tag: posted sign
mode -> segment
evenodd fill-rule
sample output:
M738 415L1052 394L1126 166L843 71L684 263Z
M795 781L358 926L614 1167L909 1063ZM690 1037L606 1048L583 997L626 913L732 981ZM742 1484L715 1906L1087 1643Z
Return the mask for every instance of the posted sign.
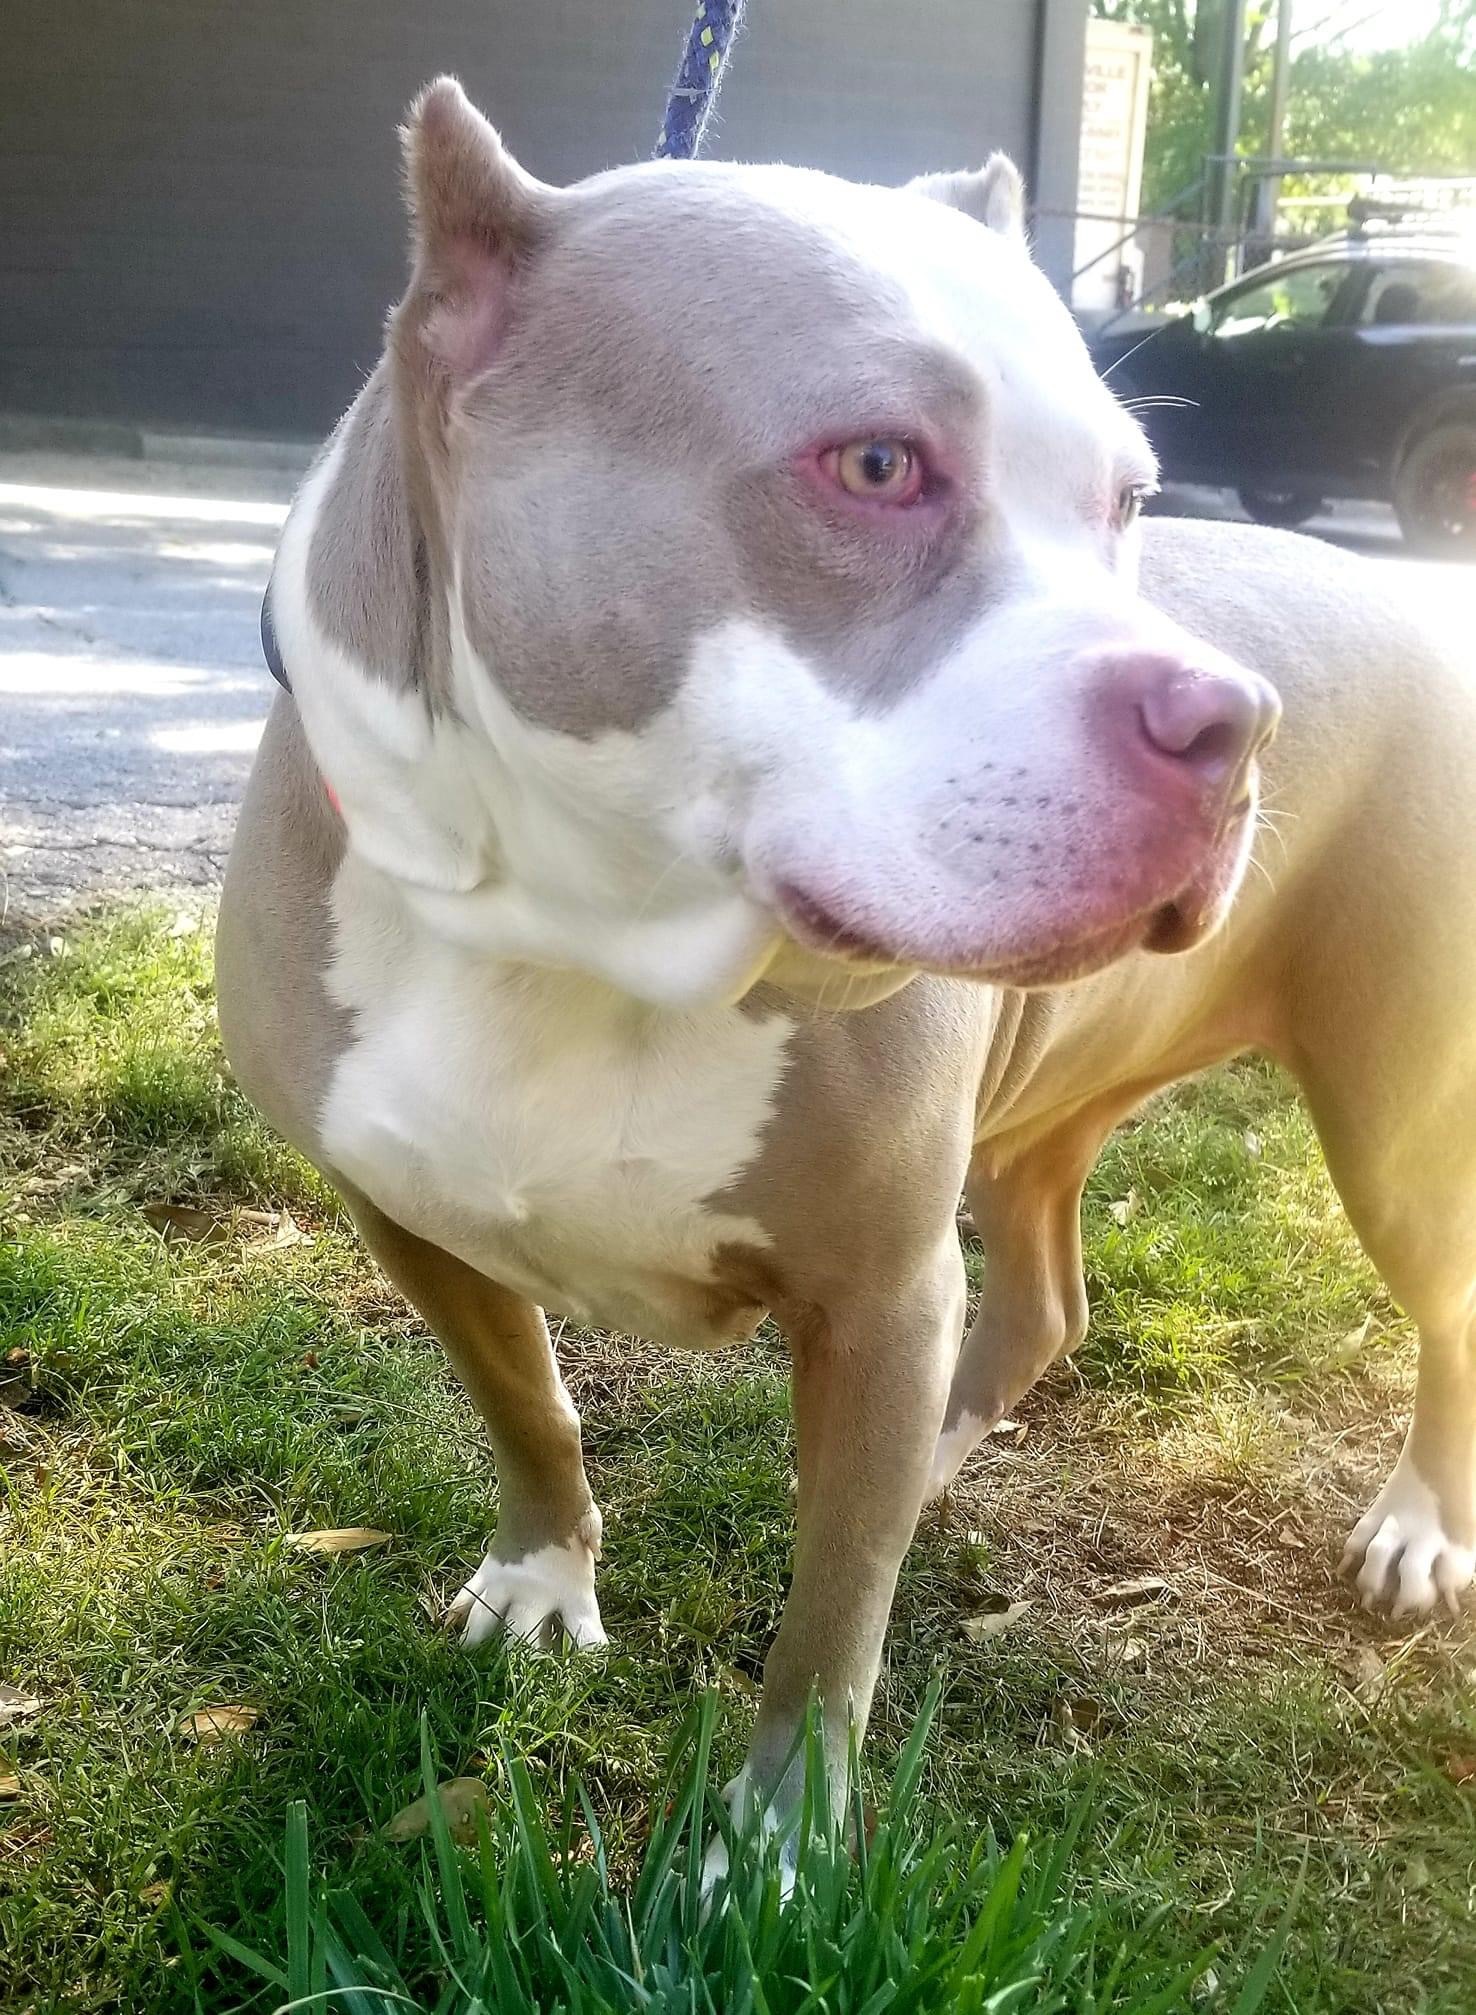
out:
M1135 290L1143 256L1133 241L1118 245L1131 220L1138 215L1151 73L1152 34L1144 28L1094 17L1088 21L1079 163L1075 267L1071 304L1078 309L1110 310L1122 306Z

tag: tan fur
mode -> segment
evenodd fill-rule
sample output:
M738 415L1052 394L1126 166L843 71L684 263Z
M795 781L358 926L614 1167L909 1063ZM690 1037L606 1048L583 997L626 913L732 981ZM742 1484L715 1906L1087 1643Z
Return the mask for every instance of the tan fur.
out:
M1133 959L1064 993L1025 1004L1023 1030L1042 1022L1025 1063L982 1109L967 1196L988 1257L985 1291L955 1376L947 1424L969 1415L982 1435L1053 1359L1086 1332L1077 1222L1082 1188L1106 1131L1154 1089L1239 1050L1256 1049L1283 1062L1304 1088L1342 1198L1368 1252L1422 1330L1421 1373L1409 1448L1460 1546L1476 1545L1476 1034L1476 929L1469 881L1466 782L1476 758L1476 680L1455 653L1437 648L1370 587L1359 564L1285 537L1168 523L1151 527L1146 567L1150 589L1209 633L1237 629L1287 697L1285 729L1266 761L1268 801L1277 822L1261 835L1259 862L1222 934L1182 960Z
M782 1729L823 1667L867 1689L905 1525L896 1435L929 1413L953 1350L931 1286L898 1294L898 1282L928 1280L968 1163L968 1195L988 1256L985 1297L956 1369L948 1413L993 1421L1085 1326L1077 1216L1081 1188L1105 1132L1154 1087L1246 1047L1279 1056L1304 1084L1352 1219L1393 1289L1421 1322L1424 1350L1410 1447L1462 1543L1476 1541L1476 1347L1471 1313L1476 1264L1476 1059L1467 1004L1476 998L1465 789L1476 760L1476 699L1470 679L1371 594L1359 565L1292 538L1162 521L1146 528L1148 582L1162 603L1224 644L1250 642L1287 697L1287 725L1267 764L1274 819L1227 929L1182 959L1140 956L1058 994L1010 995L927 977L862 1012L802 1016L784 1102L762 1154L723 1202L769 1227L772 1250L725 1254L713 1287L726 1306L762 1297L797 1337L804 1544L816 1560L882 1540L873 1518L902 1518L881 1549L890 1564L873 1597L853 1608L817 1566L813 1611L793 1602L765 1701L763 1756L779 1753ZM221 917L223 1025L243 1085L307 1154L315 1151L315 1109L328 1060L347 1033L317 978L332 946L325 904L335 836L284 702L277 710L245 810ZM499 1437L507 1433L496 1383L477 1373L464 1307L475 1304L459 1262L381 1226L370 1239L449 1344ZM512 1531L558 1527L584 1487L574 1454L559 1452L536 1486L512 1486ZM520 1436L528 1450L564 1442L553 1386ZM536 1488L558 1512L527 1509ZM413 1268L392 1256L413 1242Z
M278 696L270 713L244 799L224 882L216 947L216 980L222 1038L239 1079L260 1109L283 1134L311 1156L318 1147L317 1117L335 1059L351 1036L346 1018L328 997L323 976L332 940L331 886L343 854L344 836L307 749L296 707L286 695Z
M1355 1540L1367 1597L1430 1600L1429 1576L1399 1534L1412 1502L1455 1548L1476 1544L1476 925L1468 863L1476 701L1469 673L1370 589L1364 567L1300 540L1164 521L1145 528L1145 590L1184 630L1275 680L1285 727L1264 768L1272 823L1226 929L1181 957L1135 953L1079 986L1030 995L865 963L812 960L829 982L819 997L781 962L694 1054L730 1062L764 1016L780 1031L719 1194L661 1190L658 1233L687 1212L704 1234L663 1247L659 1302L706 1342L773 1309L794 1347L800 1525L793 1586L768 1667L749 1780L773 1795L810 1688L819 1685L834 1753L870 1699L897 1570L945 1437L952 1461L1085 1326L1077 1213L1082 1184L1105 1132L1155 1086L1247 1047L1279 1056L1305 1088L1339 1189L1371 1255L1420 1324L1424 1350L1404 1495ZM407 141L417 263L383 363L340 435L307 566L289 542L337 687L301 685L298 703L378 719L428 793L470 789L446 659L453 578L473 654L506 709L545 737L519 742L545 770L640 739L692 671L694 639L736 608L809 652L817 687L843 692L868 725L930 678L1023 562L988 495L971 495L926 558L793 508L791 457L875 395L967 427L1010 394L925 335L884 272L871 277L805 212L716 167L600 178L551 202L444 83L421 99ZM336 1000L369 1017L389 945L457 1002L459 1055L484 1063L489 990L529 999L551 965L488 952L454 926L505 895L512 848L427 891L393 851L406 813L389 811L386 862L345 846L290 701L276 703L242 815L221 907L221 1029L242 1085L289 1138L346 1190L323 1134L329 1084L351 1083L355 1118L382 1117L348 1065L395 1074L416 1038L399 1020L379 1051ZM487 1422L502 1484L497 1538L470 1590L510 1588L523 1565L558 1614L600 1642L591 1575L599 1525L540 1311L454 1254L460 1199L430 1180L402 1206L420 1234L348 1190L369 1246L447 1344ZM629 1182L674 1169L669 1130L625 1126L639 1103L622 1078L592 1212L540 1224L519 1190L555 1079L522 1077L496 1094L516 1115L492 1252L517 1279L564 1288ZM1048 743L1028 795L988 742L990 688L979 684L976 719L943 756L937 829L994 880L1012 850L1039 854L1060 783ZM585 939L562 963L596 986L632 1083L657 1079L700 1019L587 972ZM1058 355L1107 482L1129 430L1090 375L1070 327ZM953 1218L964 1181L990 1260L979 1314L960 1353L964 1283ZM1106 821L1085 816L1051 829L1057 890L1101 869ZM439 1167L458 1167L461 1088L431 1072L395 1080L440 1101ZM1011 229L1010 178L994 167L940 193ZM1070 448L1070 424L1035 388L1027 475ZM391 763L359 772L355 816L367 821L403 780ZM536 839L556 857L588 806L553 796ZM396 1108L395 1153L415 1150L425 1105ZM1028 493L1079 527L1080 496ZM604 856L588 855L563 900L600 881ZM1021 314L1050 328L1061 307L1031 297ZM466 1111L468 1137L501 1116ZM344 990L351 943L362 987Z
M583 1468L578 1419L562 1383L541 1312L452 1257L395 1226L361 1196L347 1195L360 1234L383 1271L425 1318L440 1339L489 1430L500 1482L497 1546L502 1556L513 1560L578 1532L591 1533L598 1553L599 1519Z

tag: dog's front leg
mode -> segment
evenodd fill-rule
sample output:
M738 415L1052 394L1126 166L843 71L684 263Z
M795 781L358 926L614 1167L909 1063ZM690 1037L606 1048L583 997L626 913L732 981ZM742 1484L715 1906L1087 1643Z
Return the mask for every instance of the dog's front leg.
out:
M499 1508L496 1532L482 1563L451 1604L446 1620L473 1646L502 1631L548 1649L563 1635L583 1647L605 1644L593 1574L600 1550L601 1522L583 1467L579 1419L563 1385L542 1312L445 1251L408 1232L357 1195L348 1199L362 1237L384 1272L419 1311L442 1342L486 1425L498 1469Z
M728 1790L735 1814L762 1803L768 1823L783 1829L797 1809L803 1785L803 1756L795 1750L812 1694L821 1702L831 1791L838 1810L844 1791L850 1725L860 1736L867 1718L900 1565L917 1523L962 1327L967 1283L953 1227L908 1289L851 1298L790 1320L798 1462L797 1542L790 1594L766 1664L756 1728L743 1770ZM716 1848L707 1869L710 1878L723 1857Z

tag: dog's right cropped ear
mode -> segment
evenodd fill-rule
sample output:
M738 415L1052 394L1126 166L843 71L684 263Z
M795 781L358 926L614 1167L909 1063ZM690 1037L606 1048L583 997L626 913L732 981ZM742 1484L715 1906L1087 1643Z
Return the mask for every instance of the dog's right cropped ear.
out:
M528 175L505 149L496 131L470 102L455 78L441 77L426 87L413 104L402 132L414 262L412 283L396 319L405 346L418 347L435 371L455 385L473 377L493 361L505 329L514 272L536 246L557 193Z
M911 192L956 208L1003 236L1024 241L1025 192L1022 178L1014 163L1001 152L993 153L981 170L921 175L904 186Z

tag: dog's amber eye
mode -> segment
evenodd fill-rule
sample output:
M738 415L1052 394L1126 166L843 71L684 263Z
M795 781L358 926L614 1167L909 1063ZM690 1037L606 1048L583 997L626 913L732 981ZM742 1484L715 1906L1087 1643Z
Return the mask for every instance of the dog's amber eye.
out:
M834 457L833 473L840 486L853 496L880 503L910 502L920 488L920 462L915 450L904 440L893 438L875 438L850 442L833 451Z
M1126 529L1135 521L1149 492L1145 484L1127 484L1118 492L1116 517L1119 528Z

